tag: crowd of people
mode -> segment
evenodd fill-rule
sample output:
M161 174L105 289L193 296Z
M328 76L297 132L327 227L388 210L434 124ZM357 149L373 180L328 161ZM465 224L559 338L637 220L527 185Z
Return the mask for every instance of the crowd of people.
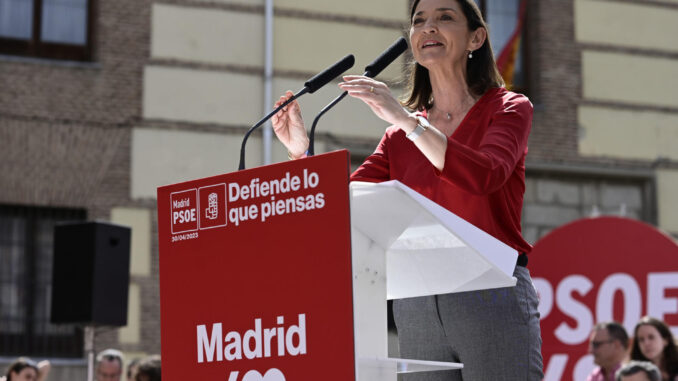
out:
M94 378L97 381L161 381L161 363L159 355L153 355L143 358L132 359L128 364L125 373L125 364L124 357L121 351L113 349L107 349L97 354ZM25 357L20 357L9 365L4 376L0 376L0 381L47 381L50 368L50 363L46 360L37 363L30 359Z
M114 349L108 349L101 352L97 355L96 362L95 381L161 381L161 364L159 355L153 355L143 358L136 358L131 360L127 366L125 378L122 377L125 369L125 363L123 353Z
M588 377L586 381L678 381L678 350L669 326L664 322L653 317L645 316L636 325L631 339L623 326L616 322L605 322L597 324L592 330L589 340L589 350L592 355L597 366Z
M647 316L636 323L631 339L624 326L616 322L605 322L597 324L593 329L589 338L589 350L597 366L588 377L586 381L678 381L678 348L668 325L659 319ZM145 358L136 358L130 361L125 369L125 361L122 352L114 349L106 349L96 356L95 381L161 381L161 363L159 355L152 355ZM25 357L21 357L9 364L4 377L0 375L0 381L47 381L50 368L49 361L36 362Z

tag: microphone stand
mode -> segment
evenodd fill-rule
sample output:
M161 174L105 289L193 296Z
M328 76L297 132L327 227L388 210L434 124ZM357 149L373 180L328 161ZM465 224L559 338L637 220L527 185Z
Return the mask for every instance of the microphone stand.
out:
M387 66L407 49L407 41L402 37L397 40L369 65L365 69L363 76L372 78L377 75ZM345 97L349 93L345 90L344 92L323 108L315 118L312 125L309 138L308 156L314 156L314 147L315 129L318 122L321 117Z
M330 103L323 108L315 118L312 124L312 127L310 133L309 145L308 152L308 156L314 156L314 141L315 129L318 122L321 117L335 105L343 99L349 92L345 91L337 97Z
M244 137L241 145L240 158L238 170L242 170L245 169L245 148L247 140L250 134L274 115L284 107L302 95L308 92L310 90L306 87L305 87L299 91L292 97L264 117L248 130Z
M312 93L325 85L333 79L353 66L355 59L353 55L349 54L328 68L319 73L304 83L304 88L299 91L289 99L263 118L248 130L243 139L240 154L240 160L238 170L241 170L245 169L245 148L247 139L251 133L274 115L281 109L307 92Z

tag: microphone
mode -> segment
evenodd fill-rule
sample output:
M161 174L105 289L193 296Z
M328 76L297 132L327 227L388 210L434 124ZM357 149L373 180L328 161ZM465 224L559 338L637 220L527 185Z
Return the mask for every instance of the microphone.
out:
M248 130L243 139L240 154L240 160L238 170L242 170L245 169L245 148L247 140L250 134L268 120L285 106L306 93L313 93L344 72L353 66L355 62L355 57L351 54L349 54L328 68L314 76L304 83L304 87L300 90L292 97L282 104L259 121Z
M372 78L376 76L406 50L408 46L405 38L400 37L379 56L371 63L365 67L365 73L362 75ZM309 139L309 143L308 156L314 156L314 137L316 125L321 117L349 93L345 91L324 108L320 112L313 121Z
M365 72L364 76L371 77L371 78L375 77L382 71L400 55L407 50L408 46L405 38L401 37L397 40L390 46L378 57L371 63L365 67Z

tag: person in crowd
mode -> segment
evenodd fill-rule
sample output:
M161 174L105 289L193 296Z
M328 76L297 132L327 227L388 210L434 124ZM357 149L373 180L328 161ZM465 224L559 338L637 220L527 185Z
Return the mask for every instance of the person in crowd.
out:
M106 349L97 354L96 359L96 381L120 381L122 376L123 370L124 358L121 351L114 349Z
M661 381L662 379L661 373L657 367L653 363L646 361L631 361L616 372L616 381Z
M0 376L0 381L46 381L51 367L49 360L44 360L37 363L26 357L20 357L11 363L8 367L5 376Z
M629 337L624 327L620 324L616 322L604 322L596 325L590 334L589 343L589 351L594 357L594 362L597 366L588 377L586 381L614 381L616 371L621 367L622 363L626 357L629 344Z
M463 362L462 371L442 371L425 374L406 374L404 380L542 380L543 376L537 295L526 266L531 246L521 235L521 215L525 185L525 164L528 136L531 128L533 107L527 97L507 90L496 66L485 22L474 0L414 0L412 4L409 25L410 46L413 58L407 98L401 104L393 95L385 83L363 76L347 75L339 86L351 96L367 104L378 117L390 124L374 153L352 174L351 180L377 182L396 179L520 252L514 274L518 281L515 287L395 300L393 306L402 357L439 361ZM287 149L290 160L304 157L309 143L299 105L295 100L272 117L274 132ZM294 94L288 90L276 103L276 108Z
M674 381L678 381L678 351L672 334L668 326L662 321L652 317L646 316L641 319L637 324L634 330L634 336L631 354L631 360L650 361L658 367L661 371L663 380Z
M159 355L152 355L140 361L139 363L135 381L161 381L161 359Z
M140 359L138 358L134 358L134 359L130 361L127 368L127 372L126 377L127 375L127 381L135 381L136 379L136 375L138 371L138 365L140 361Z

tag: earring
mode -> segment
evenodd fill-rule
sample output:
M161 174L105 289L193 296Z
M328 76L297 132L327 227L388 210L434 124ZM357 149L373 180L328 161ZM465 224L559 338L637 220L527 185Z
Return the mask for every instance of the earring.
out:
M469 51L468 58L471 59L473 58L473 54L472 56L473 51Z

